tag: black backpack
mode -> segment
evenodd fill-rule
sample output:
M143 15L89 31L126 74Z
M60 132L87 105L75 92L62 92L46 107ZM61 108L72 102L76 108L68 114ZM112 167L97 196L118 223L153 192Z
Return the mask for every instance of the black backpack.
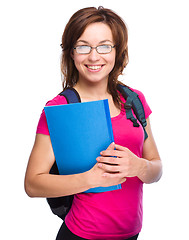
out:
M122 95L126 101L124 104L124 107L126 111L126 117L132 121L134 127L139 127L137 120L139 121L143 127L145 135L145 140L148 136L146 132L145 128L147 124L145 117L144 109L140 99L139 100L138 94L131 90L131 89L124 85L118 84L117 89ZM47 198L47 201L53 213L59 217L63 220L64 220L71 207L74 196L75 195L72 195L68 196L53 198ZM65 97L67 101L67 103L76 103L81 102L80 96L79 95L77 91L73 88L67 88L58 95L60 95ZM58 169L57 167L56 160L50 171L50 174L59 175ZM133 109L134 112L137 118L137 119L134 116L131 109Z

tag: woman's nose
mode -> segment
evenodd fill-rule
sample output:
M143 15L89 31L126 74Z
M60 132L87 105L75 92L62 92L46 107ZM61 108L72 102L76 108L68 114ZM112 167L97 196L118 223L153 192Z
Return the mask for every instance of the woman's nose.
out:
M88 59L91 61L98 61L100 59L100 55L96 50L94 47L92 50L91 48L91 52L89 54Z

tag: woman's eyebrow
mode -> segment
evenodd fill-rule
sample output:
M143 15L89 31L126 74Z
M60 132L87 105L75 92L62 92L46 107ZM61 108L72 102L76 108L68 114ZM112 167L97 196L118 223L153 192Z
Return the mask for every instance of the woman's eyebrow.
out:
M91 44L85 40L78 40L77 43L82 42L80 43ZM99 42L99 44L106 43L104 42L109 42L114 43L110 40L103 40Z
M114 43L110 40L102 40L104 41L100 41L99 44L107 42L109 42Z
M88 44L90 43L84 40L78 40L77 43L81 42L87 44Z

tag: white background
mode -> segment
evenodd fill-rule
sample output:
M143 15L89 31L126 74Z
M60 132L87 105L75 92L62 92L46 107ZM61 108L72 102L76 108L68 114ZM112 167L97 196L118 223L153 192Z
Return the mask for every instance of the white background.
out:
M74 12L83 7L102 5L115 11L124 19L127 24L129 32L129 51L130 61L125 73L121 78L127 84L142 91L145 95L148 102L153 111L151 118L152 127L158 148L164 164L164 174L160 182L144 186L144 224L139 240L187 239L188 229L189 200L188 185L188 127L188 93L189 73L188 69L189 47L189 35L188 26L189 20L187 0L162 0L154 1L150 0L98 1L85 0L87 1L39 0L28 1L20 0L5 0L0 7L0 98L1 106L0 110L1 164L0 185L1 183L0 212L1 224L0 239L54 240L61 221L51 213L44 199L31 199L24 193L24 176L30 152L33 145L37 123L42 109L46 101L57 95L61 90L60 61L61 50L60 46L62 33L66 23Z

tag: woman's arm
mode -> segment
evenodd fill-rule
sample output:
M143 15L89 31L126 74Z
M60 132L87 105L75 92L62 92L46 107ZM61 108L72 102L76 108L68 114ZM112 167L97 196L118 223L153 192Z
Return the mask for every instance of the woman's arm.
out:
M133 177L137 176L139 179L145 183L152 183L157 181L161 178L162 172L162 165L158 151L152 134L150 123L149 119L147 119L147 125L146 130L148 134L148 138L145 141L143 147L143 155L141 159L134 154L127 148L118 145L114 145L116 150L106 150L101 153L101 157L98 157L97 160L100 164L98 166L106 172L105 176L112 178L119 176L122 177ZM113 158L109 156L115 156L118 158Z
M97 164L90 170L86 172L80 174L68 175L54 175L48 174L55 160L50 138L49 135L37 134L33 148L29 159L28 166L26 171L25 180L25 189L27 194L31 197L57 197L75 194L88 190L89 188L101 186L109 186L118 184L124 182L125 178L112 179L112 181L107 181L107 179L103 177L104 170L100 169Z
M153 136L152 132L149 117L147 120L146 132L147 130L148 137L145 141L143 147L143 157L141 160L143 161L144 169L139 175L138 177L145 183L151 183L159 181L162 175L162 164L160 156L154 139Z
M27 194L31 197L56 197L73 194L87 190L90 187L87 180L86 174L69 175L67 176L54 175L48 174L55 160L50 138L49 135L37 134L33 148L29 159L28 166L26 171L25 180L25 189Z

